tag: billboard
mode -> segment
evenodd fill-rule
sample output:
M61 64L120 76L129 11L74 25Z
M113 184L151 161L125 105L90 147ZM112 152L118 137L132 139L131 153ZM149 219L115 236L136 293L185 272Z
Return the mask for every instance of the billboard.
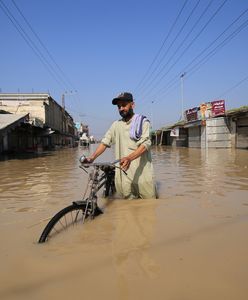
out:
M203 103L198 107L195 107L191 109L186 110L185 113L186 121L188 122L195 121L199 120L204 121L209 118L213 117L222 116L225 114L225 100L215 100L215 101Z
M194 107L194 108L186 110L185 113L186 119L188 122L192 121L196 121L198 118L198 113L199 107Z
M77 130L79 130L81 125L81 123L79 122L75 122L75 126Z
M170 136L173 137L179 137L179 127L178 127L171 129Z
M210 102L212 103L212 115L213 117L218 116L224 115L225 113L225 101L223 100L218 100Z

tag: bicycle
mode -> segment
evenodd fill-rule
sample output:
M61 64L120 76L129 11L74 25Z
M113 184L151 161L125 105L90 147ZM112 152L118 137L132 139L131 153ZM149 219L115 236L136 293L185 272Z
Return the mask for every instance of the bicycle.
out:
M120 167L115 165L121 160L117 160L113 162L99 163L85 163L86 156L82 156L79 160L81 164L80 166L88 175L88 183L82 199L83 200L71 202L73 203L66 207L54 215L48 223L44 229L39 239L38 243L43 243L47 241L52 237L64 230L79 223L84 223L86 219L93 219L97 216L103 213L97 204L98 198L97 194L100 189L103 188L103 196L106 197L116 192L114 180L115 174L115 168L121 169ZM90 173L86 172L88 168L92 168ZM89 186L90 190L87 198L86 195ZM125 173L127 172L121 170Z

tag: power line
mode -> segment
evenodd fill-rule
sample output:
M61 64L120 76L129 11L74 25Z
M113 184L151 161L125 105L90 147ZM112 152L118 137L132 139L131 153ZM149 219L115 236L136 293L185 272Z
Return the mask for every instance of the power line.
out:
M27 44L32 50L41 62L43 65L56 81L62 88L65 85L63 81L64 80L61 80L60 76L58 76L56 71L47 60L35 44L17 20L13 15L5 4L1 0L0 2L0 6L3 11L8 18L20 34Z
M214 45L214 43L224 35L233 25L239 21L241 17L245 15L248 11L248 9L247 9L243 11L231 24L227 26L225 30L218 35L212 42L197 55L185 68L187 68L205 52ZM246 22L245 22L239 27L224 40L224 41L231 37L235 32L241 28L242 28L243 24L244 26ZM216 47L219 47L220 43L219 45Z
M27 25L39 42L40 44L43 48L51 60L64 77L67 82L74 89L73 85L67 77L65 73L64 73L62 69L55 60L54 58L47 48L38 35L34 30L30 23L29 23L27 19L24 15L23 13L17 5L15 1L13 0L12 1L12 2L24 20Z
M234 35L236 31L236 34L246 26L246 22L245 22L234 31L222 42L217 46L210 52L194 65L189 69L190 66L199 58L220 39L233 25L239 21L241 17L245 15L248 11L248 9L246 9L229 25L227 26L225 30L220 33L210 44L206 47L188 64L182 70L186 70L188 74L193 71L193 69L198 67L198 66L203 64L202 62L208 57L211 55L211 57L216 53L218 48L223 44L222 48L224 46L223 42L227 43L229 39L233 36L234 39L233 33ZM168 89L169 84L169 88L175 84L172 83L178 81L178 79L182 71L181 71L169 82L167 86L159 90L159 92L155 95L157 95L164 90Z
M157 86L178 62L183 56L186 52L192 45L196 40L203 32L213 19L219 12L223 7L227 1L228 0L224 0L220 6L217 9L214 13L205 24L194 38L184 50L174 63L173 63L167 71L167 72L163 74L157 82L150 88L146 94L146 96ZM164 70L165 66L164 66L160 72Z
M243 23L236 29L212 50L208 53L197 63L193 66L192 67L191 69L187 70L187 74L190 74L186 77L191 77L196 71L200 69L200 67L204 64L221 49L229 42L242 30L246 27L248 26L248 20L247 20ZM166 88L167 93L163 93L163 96L167 94L170 88L180 85L178 81L179 75L172 80L170 85ZM239 19L238 17L236 20ZM224 33L226 31L225 29ZM155 97L154 95L153 98Z
M202 20L202 18L205 14L211 5L213 1L214 0L210 0L207 6L201 14L193 25L188 33L183 40L179 45L176 50L175 50L171 56L167 61L167 62L160 71L157 75L156 77L161 73L163 69L167 66L172 59L181 48L192 32L196 27L198 23ZM154 79L155 81L155 78Z
M162 44L149 67L148 68L146 72L138 84L135 89L136 90L141 86L146 77L150 71L155 62L159 56L165 44L172 32L182 13L188 1L189 0L185 0L182 7L179 12L169 31L164 40Z
M236 88L247 80L248 80L248 76L247 76L241 80L233 86L218 96L217 98L221 98L222 97Z
M75 90L74 86L63 71L47 48L33 28L32 26L14 0L11 1L15 7L25 22L25 23L38 41L42 48L48 56L51 61L54 65L54 66L50 63L34 41L28 34L21 25L11 12L9 8L4 4L2 0L0 0L1 8L5 14L22 37L35 54L46 69L50 74L53 77L63 90L71 90L71 86L73 90ZM78 106L80 101L75 97L78 103L77 102ZM56 71L55 66L57 69Z
M198 0L197 2L189 14L186 20L181 27L175 37L170 44L166 51L162 57L159 61L157 65L154 69L150 75L147 80L149 80L156 71L161 64L164 59L169 52L172 47L180 35L183 31L186 25L192 16L195 10L199 4L201 0ZM145 89L151 85L156 79L163 69L164 67L159 72L144 89Z
M247 20L243 23L233 32L218 45L212 50L202 59L197 63L197 65L192 67L189 71L190 73L191 71L191 75L193 74L204 64L214 55L218 52L217 51L221 49L229 42L241 31L246 27L248 26L248 20ZM197 68L195 71L194 68L197 67Z

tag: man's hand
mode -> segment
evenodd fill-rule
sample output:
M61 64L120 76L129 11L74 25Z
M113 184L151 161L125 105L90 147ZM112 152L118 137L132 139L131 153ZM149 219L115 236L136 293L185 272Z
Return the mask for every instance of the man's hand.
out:
M90 157L86 157L84 163L91 163L95 160L94 159Z
M121 157L120 164L121 169L124 169L122 170L127 171L131 163L131 159L127 157L123 157L122 159Z
M92 157L87 157L84 155L82 155L79 159L79 160L81 163L82 164L88 164L93 162L94 160L95 159L91 156Z

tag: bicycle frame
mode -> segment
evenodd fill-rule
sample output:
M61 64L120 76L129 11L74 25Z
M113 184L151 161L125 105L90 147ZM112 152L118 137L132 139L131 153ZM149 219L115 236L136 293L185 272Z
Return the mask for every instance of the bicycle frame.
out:
M110 191L115 192L114 180L115 168L120 168L114 165L119 161L111 163L102 163L82 164L82 160L80 166L89 176L89 181L84 194L82 200L73 202L68 206L58 212L53 216L44 229L39 239L39 243L45 243L49 238L67 228L78 223L84 223L85 219L88 218L92 219L99 214L103 213L97 204L98 197L97 196L98 191L103 187L105 196L108 196ZM89 174L86 169L89 167L94 167ZM87 191L90 186L90 190L87 197L86 196ZM102 171L103 173L99 172Z

